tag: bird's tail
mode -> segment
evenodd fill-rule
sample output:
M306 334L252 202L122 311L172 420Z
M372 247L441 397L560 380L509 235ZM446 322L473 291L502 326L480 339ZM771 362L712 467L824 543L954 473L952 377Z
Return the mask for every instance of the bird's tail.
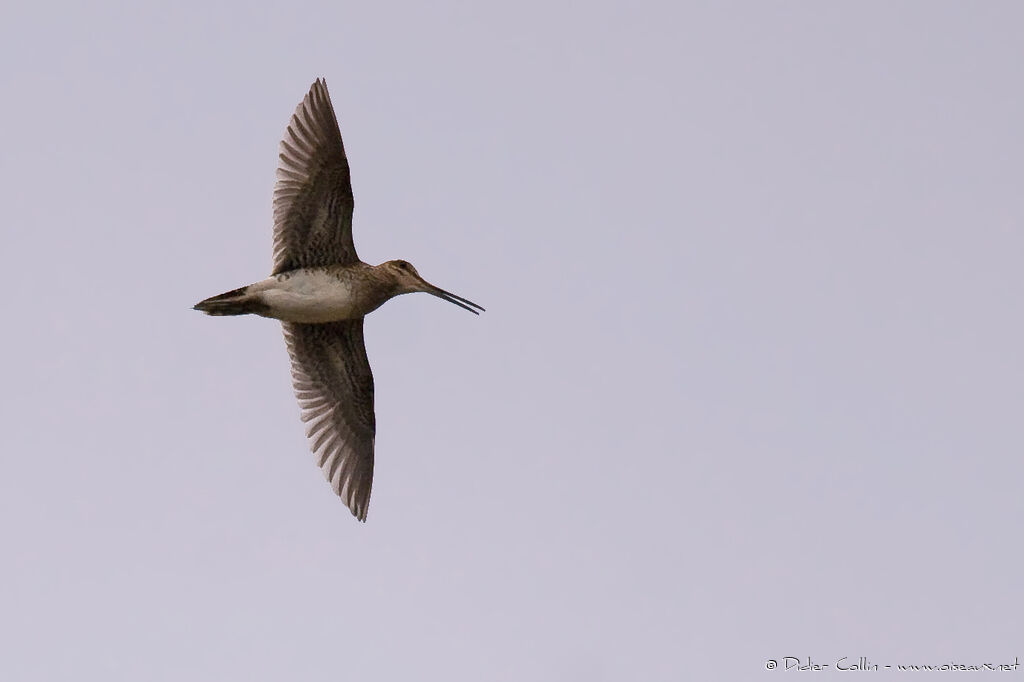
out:
M246 286L203 300L195 305L193 309L215 316L228 316L248 314L261 314L269 308L257 295L252 295L248 293L250 287Z

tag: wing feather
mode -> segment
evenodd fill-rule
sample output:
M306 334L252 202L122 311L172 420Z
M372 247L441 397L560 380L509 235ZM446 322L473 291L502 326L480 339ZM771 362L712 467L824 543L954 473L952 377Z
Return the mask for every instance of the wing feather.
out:
M349 167L336 117L325 81L318 78L294 112L281 143L273 204L274 210L274 275L299 268L358 262L351 231L354 202L352 194Z
M365 521L372 484L375 428L373 379L364 344L362 318L323 324L284 323L283 328L292 366L293 385L302 413L302 418L315 460L334 490L359 520Z

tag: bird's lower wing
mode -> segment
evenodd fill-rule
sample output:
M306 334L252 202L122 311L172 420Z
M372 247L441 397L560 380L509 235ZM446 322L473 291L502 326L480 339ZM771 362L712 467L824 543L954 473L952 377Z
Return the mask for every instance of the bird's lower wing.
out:
M363 336L363 319L320 324L283 323L284 334L291 359L293 386L300 405L307 436L316 460L332 487L359 520L365 520L372 484L375 424L372 374L366 354Z

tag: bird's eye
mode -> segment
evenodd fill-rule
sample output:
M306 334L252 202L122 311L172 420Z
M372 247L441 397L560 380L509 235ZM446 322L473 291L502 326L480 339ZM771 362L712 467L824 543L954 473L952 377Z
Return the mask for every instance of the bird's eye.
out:
M409 263L405 261L399 261L398 266L403 269L408 269L409 267Z

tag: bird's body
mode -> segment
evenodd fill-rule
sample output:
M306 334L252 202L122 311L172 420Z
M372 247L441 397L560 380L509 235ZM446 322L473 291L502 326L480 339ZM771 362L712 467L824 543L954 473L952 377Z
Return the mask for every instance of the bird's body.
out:
M354 265L302 269L280 274L262 281L253 286L268 306L267 316L288 322L307 323L322 323L361 318L378 307L391 297L394 283L387 278L376 277L377 269L359 263Z
M254 314L281 320L292 365L293 383L314 455L333 488L359 520L365 520L372 482L375 426L372 376L363 341L363 317L396 295L424 291L475 313L483 307L427 283L407 261L393 260L374 266L362 262L355 253L351 229L353 204L348 165L336 119L324 80L318 80L297 108L281 144L280 162L274 196L274 270L269 278L201 301L194 308L211 315Z
M383 265L375 267L359 262L354 264L303 268L275 275L230 293L228 298L219 302L224 310L230 310L231 303L244 307L251 307L253 313L287 322L306 323L323 323L361 318L376 309L395 294L397 282ZM208 313L216 315L233 313L217 312L215 305Z

